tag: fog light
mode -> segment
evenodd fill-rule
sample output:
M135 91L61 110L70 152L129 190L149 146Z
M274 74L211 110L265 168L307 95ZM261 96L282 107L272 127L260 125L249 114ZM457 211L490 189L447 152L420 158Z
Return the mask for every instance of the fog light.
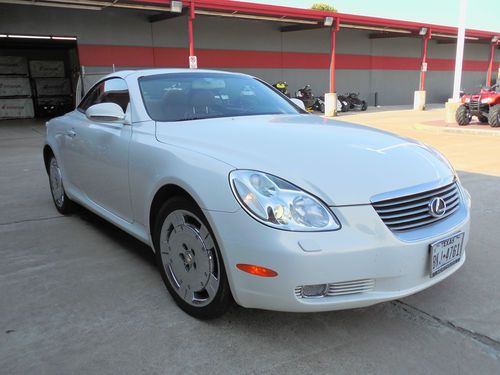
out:
M325 295L328 287L328 284L318 284L316 285L304 285L302 288L302 293L303 297L321 297Z

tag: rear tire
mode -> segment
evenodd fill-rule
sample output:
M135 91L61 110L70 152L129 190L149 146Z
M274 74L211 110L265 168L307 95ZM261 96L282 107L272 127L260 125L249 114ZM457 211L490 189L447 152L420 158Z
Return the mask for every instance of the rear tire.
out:
M71 200L70 200L66 194L63 183L61 170L54 155L51 155L49 159L48 168L49 180L49 184L54 204L56 208L61 214L66 215L71 213L76 209L76 204Z
M477 116L478 120L483 124L485 124L489 122L489 120L487 116L485 116L479 115L481 116Z
M368 110L367 109L367 103L364 101L363 100L361 110L364 111Z
M214 319L225 313L233 301L227 278L223 260L213 233L206 218L200 208L191 200L184 197L178 196L167 200L160 209L154 224L153 239L157 262L163 280L167 289L178 306L189 315L199 319Z
M469 108L463 105L462 105L457 109L455 119L456 117L456 121L460 126L464 126L469 124L471 120L471 114Z
M497 104L490 108L489 114L488 121L491 127L499 127L500 125L500 104Z

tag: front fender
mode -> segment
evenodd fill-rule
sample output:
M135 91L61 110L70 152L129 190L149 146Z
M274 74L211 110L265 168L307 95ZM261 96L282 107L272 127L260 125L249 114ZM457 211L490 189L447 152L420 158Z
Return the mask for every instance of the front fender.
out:
M186 191L203 210L209 210L227 212L235 212L240 208L231 191L228 178L229 173L234 167L221 161L200 153L177 146L164 144L159 142L152 145L133 141L130 156L130 185L132 206L136 220L149 229L149 221L151 206L157 192L166 185L175 185Z

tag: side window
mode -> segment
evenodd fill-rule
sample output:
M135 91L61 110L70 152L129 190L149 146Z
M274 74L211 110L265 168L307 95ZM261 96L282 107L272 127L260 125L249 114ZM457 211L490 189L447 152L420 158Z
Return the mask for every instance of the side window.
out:
M119 105L123 110L125 112L129 103L129 95L128 88L125 81L120 78L112 78L99 83L92 88L79 105L78 109L83 112L87 110L90 106L101 103L111 102Z

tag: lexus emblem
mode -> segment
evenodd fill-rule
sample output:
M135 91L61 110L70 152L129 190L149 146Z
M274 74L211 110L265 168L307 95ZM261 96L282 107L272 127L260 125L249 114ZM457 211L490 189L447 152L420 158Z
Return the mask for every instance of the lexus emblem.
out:
M446 210L446 203L443 199L438 197L433 197L430 201L428 205L428 210L430 215L436 218L442 217L445 214Z

